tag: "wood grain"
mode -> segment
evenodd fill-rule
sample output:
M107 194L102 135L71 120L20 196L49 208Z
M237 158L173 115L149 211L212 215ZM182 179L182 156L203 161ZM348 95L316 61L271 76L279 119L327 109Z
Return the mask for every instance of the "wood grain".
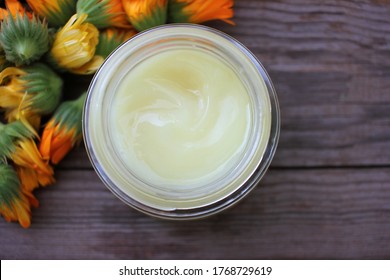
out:
M9 224L0 218L0 259L390 259L390 98L390 0L324 0L320 1L298 0L235 0L235 26L214 22L209 24L235 37L247 46L262 62L272 78L280 101L282 124L280 143L271 169L257 188L239 204L220 215L203 220L188 222L173 222L157 220L138 213L122 203L104 187L93 170L82 145L73 151L56 169L57 184L36 192L42 206L33 210L33 224L27 231L16 224ZM73 77L69 75L64 97L77 96L74 87L83 90L88 84L88 77L72 85Z
M58 183L37 193L41 206L34 210L32 227L26 230L15 224L8 224L1 219L0 259L189 259L332 259L374 259L390 258L390 203L390 168L358 170L353 169L295 170L271 170L260 184L252 193L236 206L217 216L202 220L187 222L175 222L158 220L137 212L122 203L102 185L93 171L58 171Z
M346 166L390 166L390 160L390 1L351 1L327 0L316 2L306 0L282 1L237 0L236 5L235 27L220 22L208 24L235 37L247 46L263 62L273 81L279 97L282 119L280 144L273 165L279 167L325 166L329 167ZM82 155L72 157L60 166L68 168L89 168L90 164L85 156L84 151L80 150Z

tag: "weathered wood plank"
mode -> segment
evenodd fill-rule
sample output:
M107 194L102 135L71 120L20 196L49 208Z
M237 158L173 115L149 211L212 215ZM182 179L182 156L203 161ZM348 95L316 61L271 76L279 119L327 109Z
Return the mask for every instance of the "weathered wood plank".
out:
M279 96L282 115L282 131L279 149L273 166L323 166L389 164L390 126L390 96L388 92L390 85L390 27L390 1L323 1L319 4L311 1L300 0L298 1L238 1L238 31L230 27L229 32L242 41L261 59L269 71Z
M246 198L236 206L217 216L198 221L182 222L162 221L137 212L123 204L104 187L93 171L59 171L57 184L36 193L42 205L33 211L33 224L27 231L16 224L9 224L0 219L0 259L138 259L206 259L214 258L229 259L243 258L256 259L344 259L374 259L390 258L390 174L390 168L371 169L270 170L260 185Z
M26 231L16 224L9 224L0 218L0 259L11 259L224 259L246 258L251 259L390 259L390 168L375 168L375 166L390 166L390 31L390 0L327 0L314 2L307 0L281 1L236 0L236 27L221 23L209 24L237 38L256 54L268 70L278 92L282 116L282 130L279 148L272 166L276 167L267 174L258 188L238 205L220 215L204 220L188 222L167 222L148 217L124 205L105 188L92 170L83 146L74 150L57 168L57 184L36 193L42 205L33 211L33 225ZM87 85L88 77L76 81L69 75L65 90L66 98L74 97ZM371 166L372 168L346 168L346 166ZM316 169L312 167L336 167Z
M235 27L222 23L209 24L232 35L249 47L259 58L269 71L279 96L282 118L282 129L280 143L273 166L343 166L390 165L390 93L390 1L346 0L326 0L319 3L307 0L281 1L237 0L236 5ZM63 162L62 168L89 168L90 166L82 148Z

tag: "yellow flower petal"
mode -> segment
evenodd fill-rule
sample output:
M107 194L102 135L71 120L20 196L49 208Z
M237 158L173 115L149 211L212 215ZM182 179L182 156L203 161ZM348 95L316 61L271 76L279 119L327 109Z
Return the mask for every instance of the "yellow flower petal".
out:
M31 206L38 206L38 202L31 192L26 191L22 189L20 185L20 181L14 169L9 165L3 164L5 163L0 163L0 214L9 222L14 221L18 221L22 227L26 228L30 226L31 220Z
M74 14L67 23L55 36L53 44L50 53L51 57L59 67L70 70L79 68L91 61L94 56L97 43L98 45L99 31L95 26L89 23L85 23L87 16L86 14L80 15Z
M101 56L96 55L88 62L82 66L78 68L69 69L71 70L69 71L75 74L85 75L89 75L95 73L102 64L104 62L104 58Z
M21 182L22 187L25 191L30 192L39 187L39 182L34 169L18 166L15 167L19 178Z
M11 158L15 164L24 167L29 168L35 170L39 174L45 175L49 177L52 177L54 173L53 170L49 164L43 160L41 155L38 150L35 143L32 139L27 139L18 142L18 147L17 145L16 150L11 156Z
M51 113L57 106L61 97L62 87L62 81L60 77L48 67L42 64L38 63L31 66L21 68L15 67L9 67L0 72L0 108L4 109L6 121L10 122L17 120L26 120L33 128L38 129L40 124L41 115Z
M11 207L8 207L0 206L0 214L4 216L5 220L9 222L14 221L18 221L20 225L24 228L28 228L30 226L31 222L31 212L29 203L27 198L22 194L22 195L21 199L16 200L12 203Z

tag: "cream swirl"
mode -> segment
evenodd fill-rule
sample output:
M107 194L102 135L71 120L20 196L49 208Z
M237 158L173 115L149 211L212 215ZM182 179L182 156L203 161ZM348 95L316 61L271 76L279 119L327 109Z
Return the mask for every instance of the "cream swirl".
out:
M242 158L251 125L251 112L250 101L245 86L234 71L226 64L216 57L201 50L188 49L184 50L167 51L156 56L151 56L129 71L120 84L114 99L111 119L114 147L125 163L136 176L153 184L178 185L197 185L217 179L229 172Z

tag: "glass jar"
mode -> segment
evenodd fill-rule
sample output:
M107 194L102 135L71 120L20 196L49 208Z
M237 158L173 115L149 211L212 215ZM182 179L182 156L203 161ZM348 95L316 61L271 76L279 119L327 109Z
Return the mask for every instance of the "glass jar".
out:
M83 131L86 148L93 166L100 178L111 191L126 204L140 211L153 216L170 219L192 219L208 216L219 212L233 205L246 195L256 186L267 170L275 153L280 131L280 113L276 94L270 78L262 65L246 47L233 38L217 30L204 26L189 24L175 24L162 26L142 32L120 46L108 57L94 77L89 88L83 116ZM241 82L247 95L249 112L246 133L239 152L223 171L208 177L206 173L203 180L196 178L185 180L166 179L157 180L138 171L143 163L127 162L128 155L117 145L118 132L115 128L116 120L114 113L118 106L119 90L124 80L145 62L169 52L184 51L182 50L201 54L217 60L230 69ZM182 157L183 164L192 160ZM128 93L132 94L131 84ZM157 138L152 141L164 141Z

